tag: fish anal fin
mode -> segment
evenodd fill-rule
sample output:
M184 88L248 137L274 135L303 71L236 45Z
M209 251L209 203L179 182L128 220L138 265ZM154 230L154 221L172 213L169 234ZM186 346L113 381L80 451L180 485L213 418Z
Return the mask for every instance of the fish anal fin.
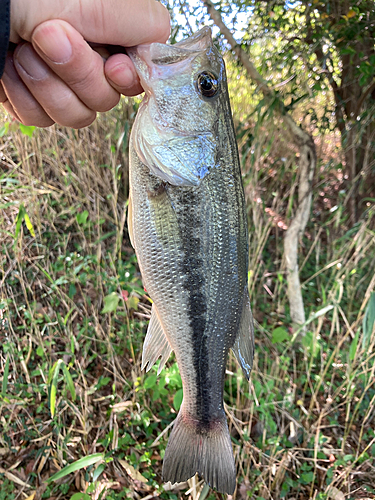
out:
M163 480L173 483L182 482L192 477L197 473L204 478L205 482L222 493L234 494L236 480L236 472L231 441L224 412L221 418L210 424L208 429L201 428L198 422L184 416L182 407L177 417L167 446L163 463Z
M151 317L143 347L142 358L142 364L141 369L143 370L146 366L146 372L148 372L161 355L161 358L157 374L159 375L172 350L165 334L157 312L155 304L152 307Z
M238 332L232 350L237 360L240 365L247 380L249 380L253 363L254 351L254 335L253 320L247 288L244 295L243 306Z

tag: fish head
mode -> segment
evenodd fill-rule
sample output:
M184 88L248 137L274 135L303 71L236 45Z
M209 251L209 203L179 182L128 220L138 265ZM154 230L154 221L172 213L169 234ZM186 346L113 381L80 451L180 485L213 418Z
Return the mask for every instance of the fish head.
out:
M211 28L205 27L187 39L173 45L157 43L142 45L129 49L128 53L134 64L146 94L139 111L133 136L135 149L143 162L150 167L151 171L166 181L176 185L198 185L203 177L215 166L217 143L215 139L223 99L228 100L224 60L212 42Z

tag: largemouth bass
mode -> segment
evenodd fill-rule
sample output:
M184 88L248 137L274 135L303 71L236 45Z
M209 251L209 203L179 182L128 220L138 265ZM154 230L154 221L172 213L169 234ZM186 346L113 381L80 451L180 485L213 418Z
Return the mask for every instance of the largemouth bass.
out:
M228 94L224 61L212 42L211 29L204 28L189 38L174 45L155 43L136 47L129 50L146 94L139 108L130 139L130 171L129 234L137 255L145 287L153 301L152 313L143 349L142 366L149 370L161 355L160 371L171 351L175 353L183 384L183 400L166 449L163 466L163 479L172 483L185 481L197 473L220 492L234 493L236 475L232 447L223 405L223 394L225 370L229 349L232 348L247 378L251 370L254 346L252 321L247 284L248 262L248 239L246 214L238 153Z

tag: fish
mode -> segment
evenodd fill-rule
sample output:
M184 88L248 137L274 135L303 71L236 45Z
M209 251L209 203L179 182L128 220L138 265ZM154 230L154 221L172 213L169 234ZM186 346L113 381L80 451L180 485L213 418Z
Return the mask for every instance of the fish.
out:
M162 474L164 481L174 483L186 481L197 473L218 492L233 494L236 484L236 470L223 401L225 371L229 350L232 349L245 375L249 379L254 353L253 323L248 290L248 232L246 210L237 145L229 100L224 60L213 43L211 29L206 27L176 44L153 43L126 49L136 69L145 93L131 131L130 144L128 227L131 243L136 253L144 285L152 301L151 316L142 352L142 369L149 370L160 357L159 373L173 350L182 377L183 399L165 451Z

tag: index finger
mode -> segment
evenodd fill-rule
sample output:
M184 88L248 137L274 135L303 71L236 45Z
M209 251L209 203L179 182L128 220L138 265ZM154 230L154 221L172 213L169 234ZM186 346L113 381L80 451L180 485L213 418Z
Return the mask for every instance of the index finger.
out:
M66 21L72 26L88 41L102 44L119 45L126 47L144 43L159 42L163 43L168 39L170 31L170 17L167 9L159 2L155 0L79 0L66 0L62 2L51 2L51 0L39 0L37 9L35 3L28 0L11 1L11 16L13 20L11 30L11 41L18 43L21 39L30 41L33 31L38 25L47 20L58 19Z
M87 44L79 33L69 24L60 20L53 20L41 24L33 31L32 42L35 50L61 80L90 108L96 111L107 111L117 104L120 96L108 82L104 73L104 63L102 57Z

